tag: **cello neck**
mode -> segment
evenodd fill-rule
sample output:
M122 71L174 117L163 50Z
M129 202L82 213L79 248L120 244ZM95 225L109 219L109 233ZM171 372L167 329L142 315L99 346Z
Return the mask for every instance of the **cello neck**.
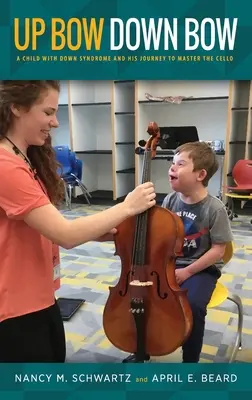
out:
M151 167L152 153L151 149L146 149L144 153L143 167L142 172L141 183L149 182L151 178Z
M136 228L134 245L133 250L133 265L141 266L145 266L146 243L147 230L148 218L148 211L145 211L137 216L136 221ZM151 149L146 149L144 155L142 175L141 179L141 183L150 182L152 153Z

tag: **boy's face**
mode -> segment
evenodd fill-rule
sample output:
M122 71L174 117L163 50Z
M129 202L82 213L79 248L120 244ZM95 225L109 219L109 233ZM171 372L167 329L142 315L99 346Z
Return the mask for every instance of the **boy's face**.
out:
M194 171L194 165L192 160L187 152L183 152L175 155L173 161L172 165L169 170L169 181L171 186L174 191L184 193L189 193L198 188L199 184L202 185L202 181L207 174L205 170Z

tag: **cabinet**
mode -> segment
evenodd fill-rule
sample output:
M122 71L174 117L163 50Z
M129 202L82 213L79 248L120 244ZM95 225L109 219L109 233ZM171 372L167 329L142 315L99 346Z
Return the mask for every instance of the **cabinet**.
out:
M224 166L224 170L223 185L233 186L234 182L232 178L232 170L236 162L240 159L252 159L252 136L251 121L252 99L252 81L231 81L229 85L229 94L228 113L226 133L226 154Z

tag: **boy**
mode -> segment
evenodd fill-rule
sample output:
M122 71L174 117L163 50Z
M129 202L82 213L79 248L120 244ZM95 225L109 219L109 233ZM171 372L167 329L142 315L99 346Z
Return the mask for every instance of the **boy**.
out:
M172 165L169 170L169 179L173 192L167 195L162 206L179 215L183 220L185 232L185 237L182 257L177 258L175 272L177 283L188 290L187 294L193 315L193 328L190 336L183 346L183 363L198 363L202 349L205 325L205 319L207 312L207 307L218 280L221 275L221 269L223 265L221 261L225 251L226 243L233 240L230 224L224 204L218 199L208 194L207 186L209 181L219 168L215 153L206 142L192 142L180 146L176 151ZM133 354L122 362L136 362ZM147 361L150 356L146 356Z

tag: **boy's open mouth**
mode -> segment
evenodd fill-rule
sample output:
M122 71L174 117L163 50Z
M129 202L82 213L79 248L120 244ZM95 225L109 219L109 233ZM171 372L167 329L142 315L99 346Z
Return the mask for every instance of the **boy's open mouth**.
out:
M179 179L175 176L173 175L170 175L170 180L173 181Z

